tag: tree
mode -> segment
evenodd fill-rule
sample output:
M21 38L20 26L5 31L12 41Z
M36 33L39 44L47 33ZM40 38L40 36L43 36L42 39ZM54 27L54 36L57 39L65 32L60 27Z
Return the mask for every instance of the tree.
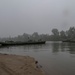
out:
M39 37L38 32L35 32L31 35L34 37L38 37L38 35Z
M67 38L70 39L74 39L75 37L75 27L69 27L71 28L67 31L66 32Z
M65 31L61 30L63 31L60 31L60 36L62 39L66 39L66 35Z
M53 35L58 36L59 36L59 32L58 29L52 29L52 31Z
M52 34L51 36L52 40L56 41L59 40L60 40L59 32L58 29L52 29L53 36Z
M32 35L32 40L37 41L39 39L39 35L38 32L34 32Z

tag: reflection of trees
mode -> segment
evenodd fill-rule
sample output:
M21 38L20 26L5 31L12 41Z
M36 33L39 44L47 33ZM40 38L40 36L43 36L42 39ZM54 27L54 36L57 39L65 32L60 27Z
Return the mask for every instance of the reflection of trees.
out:
M61 43L60 47L61 45L61 50L62 52L66 51L67 43Z
M59 44L61 43L53 43L52 46L52 52L55 53L59 52Z
M68 50L70 54L75 54L75 43L68 43L69 50Z
M75 54L75 43L62 43L60 44L61 50L62 52L67 51L69 51L70 54Z
M40 49L44 46L42 45L34 45L33 47L33 51L36 52L40 52L40 50L38 49Z
M69 51L70 54L75 54L75 43L61 43L61 50L62 52L66 51ZM69 50L67 50L67 49L68 49Z
M61 51L64 52L66 50L64 48L65 44L63 43L61 43Z
M28 45L20 47L24 49L24 52L32 51L35 52L40 52L40 49L44 46L42 45Z

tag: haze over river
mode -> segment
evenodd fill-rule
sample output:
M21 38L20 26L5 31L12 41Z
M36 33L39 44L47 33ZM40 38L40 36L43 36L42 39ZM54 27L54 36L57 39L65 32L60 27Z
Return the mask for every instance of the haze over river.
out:
M13 54L27 56L25 55L33 57L37 60L40 62L39 63L42 67L46 74L47 75L75 75L75 43L66 43L60 42L56 41L58 42L49 41L47 42L45 43L47 44L39 45L29 45L17 46L3 47L0 48L0 53L6 54L4 53L9 54Z

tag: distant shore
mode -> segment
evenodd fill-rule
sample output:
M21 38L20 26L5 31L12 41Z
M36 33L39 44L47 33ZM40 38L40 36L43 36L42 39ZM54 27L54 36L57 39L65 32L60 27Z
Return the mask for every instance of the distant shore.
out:
M38 63L36 63L35 59L31 57L27 56L11 55L5 54L0 54L0 75L45 75L41 68L39 66L38 68Z

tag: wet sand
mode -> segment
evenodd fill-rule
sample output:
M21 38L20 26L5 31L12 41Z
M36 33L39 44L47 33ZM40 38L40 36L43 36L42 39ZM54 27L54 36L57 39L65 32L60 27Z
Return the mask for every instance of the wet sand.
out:
M41 68L37 67L37 64L35 64L35 59L31 57L27 56L22 56L14 55L0 54L0 75L45 75Z

